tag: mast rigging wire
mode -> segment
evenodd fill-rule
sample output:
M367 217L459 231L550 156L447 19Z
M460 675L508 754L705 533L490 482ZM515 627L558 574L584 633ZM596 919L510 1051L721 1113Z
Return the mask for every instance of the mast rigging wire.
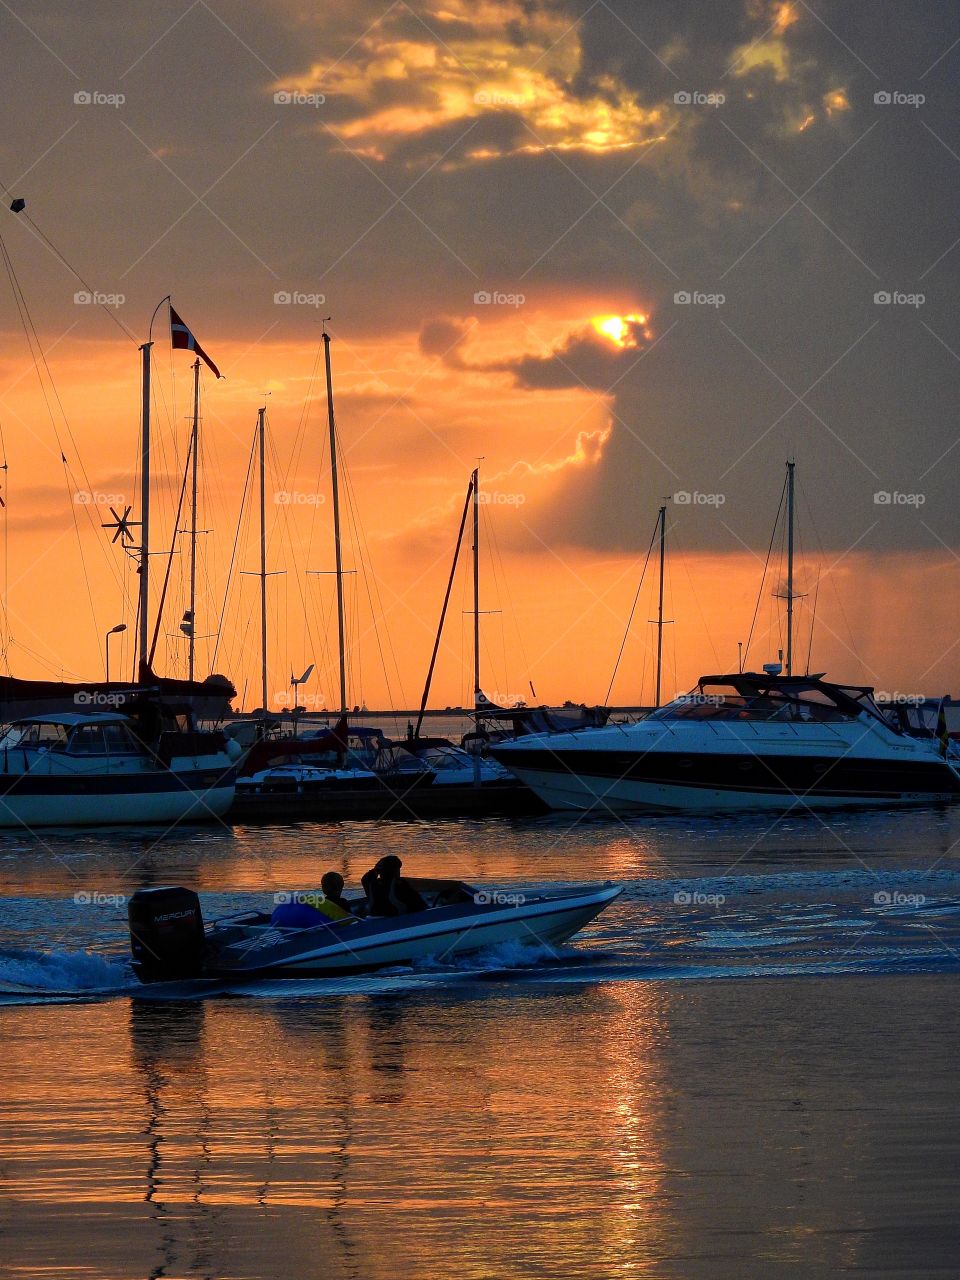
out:
M614 668L604 701L605 705L609 705L610 698L612 690L627 641L652 551L656 541L660 518L659 513L646 555L640 578L619 650Z

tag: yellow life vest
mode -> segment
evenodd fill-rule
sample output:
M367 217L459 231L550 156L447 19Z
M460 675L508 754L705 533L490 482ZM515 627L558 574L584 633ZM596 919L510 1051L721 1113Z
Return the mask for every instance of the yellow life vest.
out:
M319 895L311 904L320 912L332 920L336 921L353 918L350 912L345 910L334 902Z

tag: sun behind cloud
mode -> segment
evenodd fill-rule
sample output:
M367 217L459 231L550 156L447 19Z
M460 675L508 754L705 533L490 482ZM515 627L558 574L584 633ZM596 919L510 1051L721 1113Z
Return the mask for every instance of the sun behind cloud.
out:
M641 313L631 313L624 315L605 315L593 317L591 323L595 331L621 349L636 348L638 344L638 333L650 341L652 333L648 326L648 315Z

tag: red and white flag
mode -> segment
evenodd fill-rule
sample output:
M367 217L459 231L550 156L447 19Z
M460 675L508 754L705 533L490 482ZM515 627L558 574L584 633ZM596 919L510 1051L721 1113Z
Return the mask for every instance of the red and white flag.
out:
M183 349L195 352L206 364L218 380L222 375L217 367L200 345L191 331L171 305L170 307L171 339L173 349Z

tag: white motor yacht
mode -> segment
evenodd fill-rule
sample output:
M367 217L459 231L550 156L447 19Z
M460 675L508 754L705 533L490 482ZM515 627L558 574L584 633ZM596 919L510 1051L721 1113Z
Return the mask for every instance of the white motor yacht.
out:
M774 672L703 676L695 689L635 723L564 733L535 734L492 747L492 753L553 809L620 813L632 810L699 811L742 809L834 808L846 806L922 804L960 799L960 777L955 756L934 737L919 738L892 724L879 710L869 687L830 684L820 676L784 676Z

